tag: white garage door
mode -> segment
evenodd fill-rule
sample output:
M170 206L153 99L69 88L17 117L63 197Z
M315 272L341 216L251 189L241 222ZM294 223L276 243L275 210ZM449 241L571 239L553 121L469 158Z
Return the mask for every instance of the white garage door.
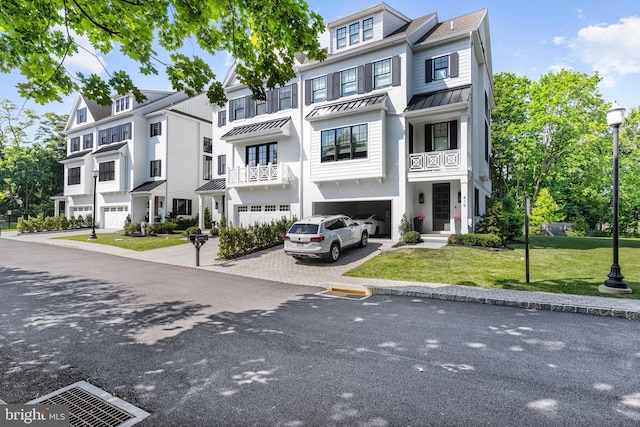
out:
M104 228L123 229L124 224L128 213L128 206L118 206L116 207L104 207L104 217L105 223Z
M241 205L237 207L238 222L239 226L246 227L250 225L261 223L269 223L280 220L283 217L291 219L290 204L276 204L274 205Z

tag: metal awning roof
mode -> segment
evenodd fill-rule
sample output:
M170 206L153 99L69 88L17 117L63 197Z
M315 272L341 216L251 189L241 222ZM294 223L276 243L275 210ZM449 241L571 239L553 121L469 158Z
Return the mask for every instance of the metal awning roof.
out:
M306 117L307 120L311 121L320 119L329 116L337 114L353 112L359 112L366 109L380 108L384 107L387 94L384 93L371 96L368 96L332 104L320 106L313 109Z
M404 111L413 111L430 108L443 106L460 103L468 103L471 91L471 85L467 85L465 86L416 95L413 96Z
M224 179L214 179L209 181L200 187L195 190L197 192L207 192L222 191L226 189L226 180Z
M123 142L121 143L113 144L113 143L106 145L103 146L99 149L93 153L94 155L101 154L113 151L116 151L123 147L127 145L127 142Z
M230 140L248 138L265 134L281 134L288 135L289 128L285 126L291 121L291 117L287 117L278 119L235 127L228 132L222 135L220 139L228 141Z
M156 181L148 181L136 187L132 190L131 189L131 193L138 193L149 192L154 189L160 186L166 182L166 180L160 180Z

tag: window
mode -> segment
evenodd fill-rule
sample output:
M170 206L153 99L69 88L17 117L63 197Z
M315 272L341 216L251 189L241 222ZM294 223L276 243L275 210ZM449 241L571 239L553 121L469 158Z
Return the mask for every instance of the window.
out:
M273 164L277 163L277 143L271 143L249 146L246 147L246 162L247 166L255 166L258 164L262 165Z
M291 86L284 86L286 87L281 87L279 90L279 110L287 109L291 108L291 99L292 95L291 90Z
M267 212L276 212L276 205L265 205L264 207L264 211Z
M267 112L267 103L266 99L264 100L256 100L255 103L255 109L256 115L266 114Z
M114 142L120 142L127 139L131 139L131 123L127 123L110 128L101 130L100 129L98 141L100 146L102 145Z
M150 123L150 136L152 137L161 135L162 129L162 123L160 122Z
M72 137L70 141L70 148L71 152L75 152L80 150L80 137Z
M489 143L489 126L487 122L488 121L485 121L484 128L484 153L485 161L489 162L489 156L490 152Z
M353 45L358 43L360 38L359 23L360 22L356 22L356 23L349 25L349 41L350 45Z
M81 182L81 178L80 174L81 168L79 167L75 167L73 168L69 168L68 171L68 179L67 184L69 185L73 185L80 184Z
M245 116L245 97L241 98L235 99L231 101L231 108L233 111L235 121L236 120L243 119Z
M129 109L130 107L130 100L131 96L128 95L123 97L116 100L116 112L124 111Z
M369 40L373 38L373 18L370 18L363 20L363 41Z
M204 180L208 180L212 179L212 157L204 154L203 159L203 178Z
M203 137L203 152L211 154L212 152L212 139L207 137Z
M83 135L83 149L89 149L93 148L93 134L91 133L89 134L87 134Z
M476 216L480 216L480 195L479 190L478 188L474 188L474 215Z
M109 162L105 162L99 163L99 171L98 180L101 182L107 181L111 181L115 180L115 161L111 161Z
M192 199L173 199L173 209L172 213L176 215L192 215Z
M336 30L336 45L337 49L340 49L346 47L346 27L343 27Z
M434 74L434 80L443 79L447 78L449 74L448 75L449 61L449 56L443 56L445 57L440 57L433 60Z
M425 147L427 152L436 151L441 151L457 149L457 120L447 122L437 123L425 126Z
M225 175L226 173L226 155L219 155L218 158L218 175Z
M218 112L218 127L222 127L226 125L226 110L223 110Z
M312 101L313 103L325 101L326 99L326 77L324 76L322 77L313 79L311 84L312 96Z
M387 87L391 85L391 59L386 59L381 61L375 62L373 67L374 71L374 88L377 89Z
M153 160L151 161L150 162L150 177L161 177L161 160Z
M341 95L346 96L351 95L356 93L356 67L351 69L345 70L341 72Z
M367 157L368 143L368 129L366 124L327 130L321 132L321 162L344 160Z
M77 124L83 123L87 121L87 107L77 110Z

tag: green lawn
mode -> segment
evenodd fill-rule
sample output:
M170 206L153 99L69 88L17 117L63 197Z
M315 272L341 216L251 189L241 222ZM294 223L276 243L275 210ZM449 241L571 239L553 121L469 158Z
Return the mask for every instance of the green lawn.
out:
M604 296L614 296L609 294L601 294L597 289L607 278L612 261L612 240L608 238L588 238L531 236L530 244L530 284L525 284L525 251L524 244L512 245L511 250L493 251L451 245L440 249L421 249L408 246L397 250L385 252L345 274L349 276L407 281L428 282L520 290L539 291L570 294ZM618 295L614 297L640 299L640 239L619 239L619 261L625 280L633 290L632 294Z
M126 249L138 251L143 251L173 246L188 243L185 235L181 233L153 236L137 237L127 236L120 232L114 233L97 233L97 239L89 239L90 233L86 234L58 237L55 239L60 239L80 241L115 246Z

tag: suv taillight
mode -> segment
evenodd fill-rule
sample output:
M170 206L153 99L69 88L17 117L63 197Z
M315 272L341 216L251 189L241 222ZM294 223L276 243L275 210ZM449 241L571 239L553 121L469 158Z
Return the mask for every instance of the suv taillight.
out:
M284 236L284 241L290 241L290 237L287 235Z
M310 240L310 242L322 242L324 240L324 236L319 236L317 237L312 237Z

